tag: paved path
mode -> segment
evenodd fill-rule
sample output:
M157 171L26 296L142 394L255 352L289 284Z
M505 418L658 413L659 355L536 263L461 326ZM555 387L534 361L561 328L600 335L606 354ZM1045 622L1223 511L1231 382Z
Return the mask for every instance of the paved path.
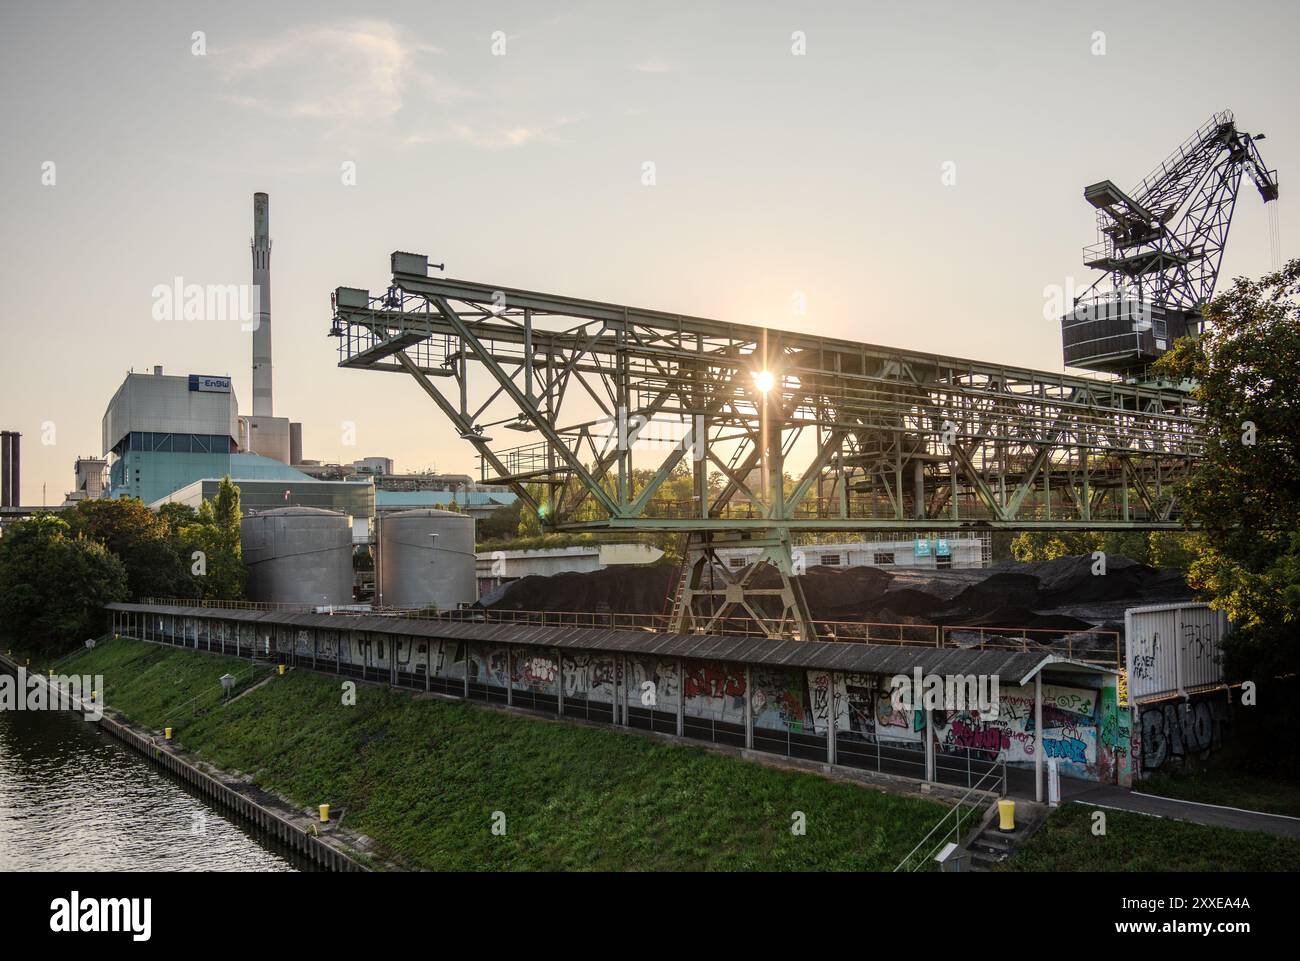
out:
M1262 832L1277 836L1300 839L1300 819L1277 815L1187 801L1134 792L1118 786L1090 784L1082 790L1065 791L1066 779L1062 779L1064 801L1077 802L1102 808L1111 808L1208 825Z
M1077 801L1102 808L1116 809L1209 825L1262 832L1278 836L1300 839L1300 819L1278 815L1162 797L1111 785L1105 785L1069 777L1060 777L1061 803ZM1033 769L1008 769L1008 794L1019 801L1032 800L1034 796Z

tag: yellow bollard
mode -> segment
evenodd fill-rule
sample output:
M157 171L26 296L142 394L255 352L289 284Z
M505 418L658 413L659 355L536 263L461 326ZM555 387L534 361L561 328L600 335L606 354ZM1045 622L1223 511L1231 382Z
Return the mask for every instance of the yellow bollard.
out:
M171 741L172 737L172 727L165 727L164 732L165 740Z
M92 691L89 699L93 702L95 702L97 698L97 691Z
M283 676L286 672L286 666L283 664L279 664L279 675Z
M1005 799L998 800L999 822L999 830L1007 832L1015 831L1015 800Z
M330 804L321 804L319 807L319 816L322 823L328 822L330 818Z

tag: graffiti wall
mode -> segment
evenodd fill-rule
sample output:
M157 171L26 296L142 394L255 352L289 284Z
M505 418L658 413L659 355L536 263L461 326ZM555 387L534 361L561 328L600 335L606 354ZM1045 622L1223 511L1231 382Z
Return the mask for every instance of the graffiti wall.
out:
M564 653L562 657L565 698L582 698L603 703L612 703L615 695L616 669L614 658L596 654Z
M558 679L559 667L556 657L549 652L526 648L521 648L514 652L510 675L512 688L517 691L554 696L558 695Z
M1174 700L1137 707L1137 727L1142 773L1151 773L1197 763L1221 748L1230 731L1231 707L1226 695L1219 691L1217 696L1210 696L1190 702Z
M744 724L746 687L745 669L741 665L707 661L688 661L682 681L687 713L693 716L739 724Z
M630 677L629 701L631 705L673 714L677 713L681 692L681 687L676 660L642 656L632 656L627 659L628 670Z
M1032 686L1001 687L997 717L986 719L971 711L933 712L936 742L947 750L976 749L992 752L1004 751L1008 764L1029 765L1034 764L1036 744L1035 693ZM1099 690L1044 684L1042 712L1044 759L1056 759L1063 774L1081 777L1098 777L1101 772L1098 753L1101 710Z
M682 662L642 653L623 655L477 641L439 640L370 631L241 624L228 625L247 651L255 639L259 655L265 646L301 658L365 668L379 679L393 671L405 686L427 670L433 677L489 686L499 695L508 690L553 698L563 689L564 698L608 705L625 700L629 708L743 726L748 709L754 730L804 735L796 741L805 749L834 729L848 751L853 740L920 752L930 731L934 747L944 753L979 752L985 759L1001 755L1012 765L1033 766L1038 745L1033 686L999 686L996 716L983 717L977 710L894 708L888 676L752 665L689 659ZM1222 744L1229 719L1226 699L1208 697L1187 705L1174 701L1130 710L1114 680L1095 676L1069 684L1043 684L1041 741L1044 760L1056 760L1065 775L1126 784L1134 768L1152 771L1205 756ZM220 638L226 632L176 617L173 634Z

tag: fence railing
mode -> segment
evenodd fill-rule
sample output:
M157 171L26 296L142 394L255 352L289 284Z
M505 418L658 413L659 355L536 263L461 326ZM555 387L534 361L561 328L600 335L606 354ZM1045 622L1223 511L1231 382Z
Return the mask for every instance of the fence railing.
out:
M992 767L973 785L962 796L895 868L893 872L915 872L932 866L936 857L948 843L960 845L972 815L978 817L981 807L987 804L989 794L1005 797L1007 780L1005 753L997 766Z

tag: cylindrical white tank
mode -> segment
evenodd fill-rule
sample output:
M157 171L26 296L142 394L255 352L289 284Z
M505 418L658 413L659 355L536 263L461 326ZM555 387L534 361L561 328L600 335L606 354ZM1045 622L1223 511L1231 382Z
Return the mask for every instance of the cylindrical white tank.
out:
M423 608L432 605L441 610L451 610L463 603L472 603L478 599L475 560L474 519L467 515L435 509L418 509L383 515L378 522L379 550L380 603L387 607Z
M347 516L338 512L306 507L289 507L250 514L241 520L241 542L243 559L248 569L247 597L251 600L320 606L347 605L353 602L352 532Z

